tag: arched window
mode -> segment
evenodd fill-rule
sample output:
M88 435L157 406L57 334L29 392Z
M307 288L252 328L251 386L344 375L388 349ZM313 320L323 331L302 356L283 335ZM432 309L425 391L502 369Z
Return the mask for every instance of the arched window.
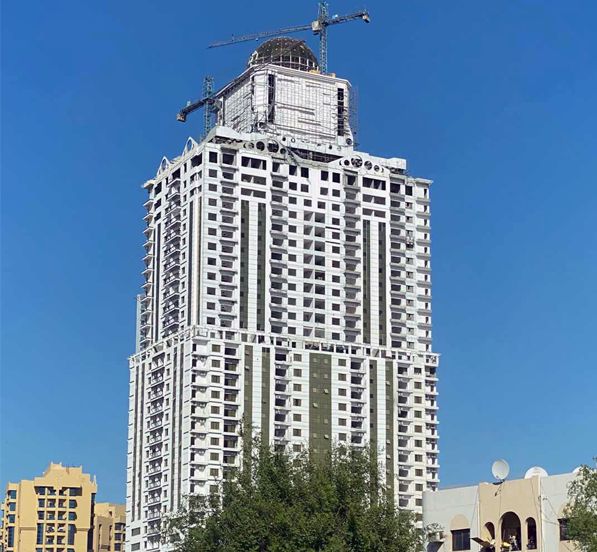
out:
M478 539L475 539L478 543L482 545L481 552L495 552L495 527L492 522L488 522L484 524L483 529L481 534L482 540Z
M534 518L530 517L526 519L527 539L527 550L533 550L537 549L537 532L536 523Z
M521 525L519 517L513 512L506 512L501 519L501 529L500 533L502 542L511 544L511 551L517 551L521 549Z
M459 551L470 550L470 525L466 517L459 514L453 518L450 525L452 542L452 551Z

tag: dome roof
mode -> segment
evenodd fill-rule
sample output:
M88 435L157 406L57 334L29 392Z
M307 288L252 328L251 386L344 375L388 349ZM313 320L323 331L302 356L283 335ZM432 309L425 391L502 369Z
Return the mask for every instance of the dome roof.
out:
M248 65L251 67L264 64L271 64L306 71L315 70L319 69L317 58L310 48L306 45L304 41L286 37L278 37L267 41L262 44L253 52L248 61Z

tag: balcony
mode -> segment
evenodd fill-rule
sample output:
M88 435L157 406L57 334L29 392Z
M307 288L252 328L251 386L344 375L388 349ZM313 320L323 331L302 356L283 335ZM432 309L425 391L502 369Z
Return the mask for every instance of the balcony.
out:
M361 289L361 285L359 281L355 278L346 278L345 281L345 288L348 289L354 289L359 290Z
M165 233L164 238L166 246L180 241L180 233L173 230L170 231Z
M178 311L180 307L178 301L169 301L164 308L164 315L169 315L173 313L174 311Z
M178 283L181 280L180 275L178 271L172 271L165 276L163 281L166 286L170 284ZM178 292L178 287L177 290Z
M180 216L172 215L165 219L165 229L167 233L169 230L173 230L179 227L181 223L181 219Z
M180 321L178 316L169 316L171 317L167 317L164 321L164 328L165 330L174 328L174 327L178 325Z
M174 258L170 260L164 265L164 269L166 273L167 272L180 268L180 261L178 258Z

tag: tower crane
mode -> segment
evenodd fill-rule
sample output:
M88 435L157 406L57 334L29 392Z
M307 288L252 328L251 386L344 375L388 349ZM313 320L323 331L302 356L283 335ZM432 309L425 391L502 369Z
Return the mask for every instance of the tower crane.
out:
M214 48L244 42L294 33L310 30L320 38L320 47L319 64L321 72L325 74L327 69L328 46L327 27L360 19L367 23L371 21L367 10L358 11L350 14L329 16L328 3L321 0L318 5L318 15L317 19L307 24L234 37L229 40L212 43L207 47ZM216 110L212 77L207 76L204 81L203 98L189 103L177 113L177 120L184 123L188 115L200 108L205 108L204 117L204 131L206 135L213 126L213 115Z
M320 40L320 49L319 62L321 73L327 73L328 42L327 31L328 27L334 25L360 19L367 23L371 22L368 10L363 10L345 15L334 15L330 17L329 15L327 2L320 1L318 7L318 15L317 19L307 24L300 25L269 31L232 37L231 39L210 44L209 48L219 47L233 44L305 31L310 30L316 35L318 35Z

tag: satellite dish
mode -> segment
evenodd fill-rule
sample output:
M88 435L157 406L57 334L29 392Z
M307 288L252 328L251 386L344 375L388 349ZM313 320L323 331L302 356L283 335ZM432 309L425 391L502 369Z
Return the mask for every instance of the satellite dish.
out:
M502 459L500 459L495 461L492 465L492 473L495 479L499 481L504 481L508 477L510 469L508 462Z
M534 466L527 470L524 477L525 479L529 479L536 476L541 477L547 477L548 475L547 471L543 468L538 466Z

